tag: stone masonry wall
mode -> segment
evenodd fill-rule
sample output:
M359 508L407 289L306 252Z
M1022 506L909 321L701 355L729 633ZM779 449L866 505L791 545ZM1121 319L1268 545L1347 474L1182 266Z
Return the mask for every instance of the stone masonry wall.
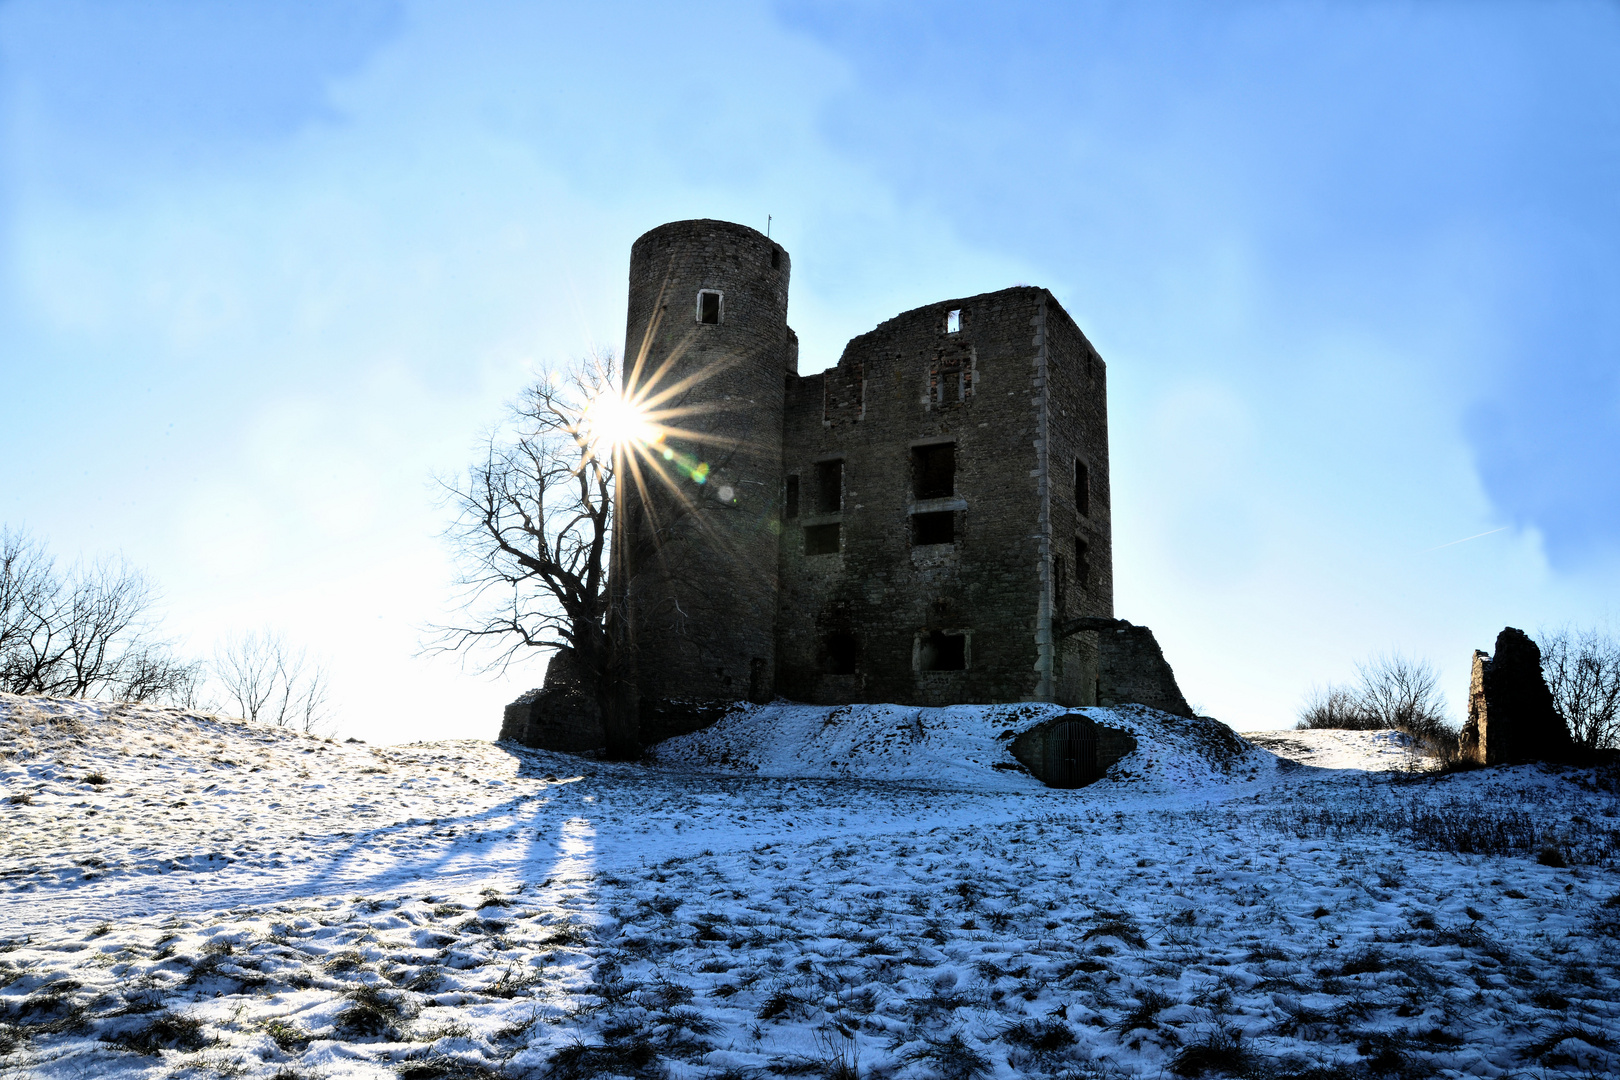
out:
M1041 533L1042 507L1037 453L1039 398L1043 390L1036 364L1041 318L1052 299L1040 288L1020 287L912 310L849 342L836 369L787 382L782 463L784 483L797 485L798 516L782 521L776 688L790 698L820 703L871 701L934 704L1025 700L1039 693L1038 621L1046 574ZM955 478L949 495L919 501L915 488L913 449L946 443L954 446ZM933 634L962 638L963 670L923 670ZM952 543L915 543L913 513L949 514ZM1078 370L1085 361L1074 329L1047 362ZM821 506L819 483L833 461L841 462L842 492L833 505ZM826 554L806 553L826 540L836 526L837 542ZM961 329L951 333L946 322L951 311L961 312ZM1093 423L1094 436L1106 438L1106 425ZM1092 413L1073 407L1077 423Z
M1569 761L1574 759L1574 744L1544 678L1540 648L1525 632L1508 626L1498 635L1492 656L1476 650L1473 657L1467 720L1460 737L1460 752L1465 759L1491 765L1528 761Z
M554 651L548 663L543 687L530 690L505 707L498 739L554 751L575 753L600 749L606 742L600 715L594 700L581 679L571 650L565 648Z
M1190 718L1193 714L1154 636L1148 627L1123 623L1114 628L1098 632L1101 664L1097 703L1101 705L1136 703L1179 716Z

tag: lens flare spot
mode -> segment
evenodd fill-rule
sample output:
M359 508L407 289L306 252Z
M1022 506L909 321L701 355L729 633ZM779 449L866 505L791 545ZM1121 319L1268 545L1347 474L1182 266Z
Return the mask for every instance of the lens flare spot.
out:
M706 462L702 462L692 471L692 480L699 485L706 483L710 472L710 465Z

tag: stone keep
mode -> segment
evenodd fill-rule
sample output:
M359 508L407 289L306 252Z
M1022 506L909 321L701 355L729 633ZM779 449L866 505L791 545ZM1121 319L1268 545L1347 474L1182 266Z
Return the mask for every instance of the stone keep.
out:
M1190 714L1147 629L1114 621L1105 363L1049 291L1029 285L934 303L901 314L849 342L835 368L800 377L797 338L786 322L790 258L782 247L750 227L701 219L665 224L640 237L632 247L624 383L630 393L675 389L660 404L680 411L643 474L663 456L673 488L645 477L629 486L622 515L631 545L628 602L633 616L644 739L702 726L720 701L787 699L824 704L876 702L929 705L1037 700L1077 706L1133 701ZM1121 658L1119 671L1105 671L1098 633L1113 634ZM544 723L529 723L530 745L545 745Z

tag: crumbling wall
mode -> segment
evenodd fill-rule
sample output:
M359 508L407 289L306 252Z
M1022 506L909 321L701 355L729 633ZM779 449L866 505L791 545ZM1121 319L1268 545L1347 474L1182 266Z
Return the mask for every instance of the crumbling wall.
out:
M1575 748L1564 721L1558 714L1543 674L1539 646L1522 631L1508 626L1497 637L1494 655L1474 651L1467 719L1458 744L1463 759L1491 765L1540 760L1565 761L1572 759Z
M1122 704L1141 704L1163 712L1191 718L1194 714L1179 688L1173 672L1149 628L1118 619L1091 617L1079 617L1065 621L1056 631L1061 635L1096 635L1098 654L1097 704L1107 706Z
M578 670L571 649L562 648L553 653L548 665L543 687L530 690L505 707L499 741L512 741L535 748L562 752L577 753L601 749L606 741L599 711Z
M1136 703L1179 716L1191 717L1193 712L1179 688L1173 672L1149 627L1126 624L1098 634L1100 659L1098 705Z

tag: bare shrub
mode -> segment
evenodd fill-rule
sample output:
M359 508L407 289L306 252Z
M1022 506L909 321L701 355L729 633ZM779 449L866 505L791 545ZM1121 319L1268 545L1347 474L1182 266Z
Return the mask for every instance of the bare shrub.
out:
M1445 737L1455 740L1455 733L1445 716L1445 700L1437 688L1438 675L1427 661L1409 659L1397 653L1382 655L1358 667L1361 682L1357 692L1359 706L1379 721L1380 726L1402 731L1422 741L1430 741Z
M1594 629L1573 629L1566 627L1553 631L1541 630L1537 640L1542 656L1542 670L1557 709L1577 746L1589 751L1620 746L1620 640Z
M1323 729L1362 730L1375 729L1380 726L1375 718L1361 708L1355 692L1343 686L1312 687L1300 713L1298 729Z

